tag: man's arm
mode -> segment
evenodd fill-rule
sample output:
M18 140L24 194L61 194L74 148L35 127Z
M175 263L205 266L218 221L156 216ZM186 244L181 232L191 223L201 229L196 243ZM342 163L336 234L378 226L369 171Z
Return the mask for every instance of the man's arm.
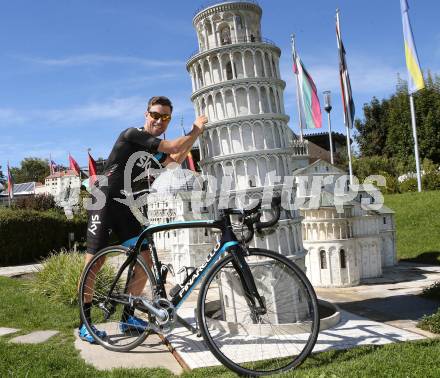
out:
M162 140L158 147L158 151L166 153L170 155L164 163L167 164L174 161L180 164L183 162L194 143L198 137L203 131L205 125L208 121L207 116L199 116L193 124L193 128L191 132L185 136L180 137L173 140Z

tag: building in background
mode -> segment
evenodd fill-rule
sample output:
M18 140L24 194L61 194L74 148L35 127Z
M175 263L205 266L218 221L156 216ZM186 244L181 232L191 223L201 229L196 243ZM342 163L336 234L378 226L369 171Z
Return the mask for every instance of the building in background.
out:
M328 132L319 132L321 133L316 133L304 135L304 139L309 140L309 144L310 164L319 159L324 160L331 162L330 153L330 147L329 136ZM345 156L347 151L346 146L347 141L345 135L341 133L336 132L332 132L332 138L333 150L337 161L341 154Z
M396 264L396 231L393 211L385 206L375 209L373 205L381 193L372 185L359 185L356 193L352 193L351 199L341 204L335 203L335 188L337 179L342 178L339 185L348 191L348 184L343 176L347 173L321 160L294 172L297 177L302 176L305 183L305 200L301 208L302 217L302 235L307 254L305 262L307 275L313 285L320 287L332 287L353 286L358 284L365 279L378 277L382 275L382 268ZM314 196L311 192L311 188L320 186L321 190L319 196Z

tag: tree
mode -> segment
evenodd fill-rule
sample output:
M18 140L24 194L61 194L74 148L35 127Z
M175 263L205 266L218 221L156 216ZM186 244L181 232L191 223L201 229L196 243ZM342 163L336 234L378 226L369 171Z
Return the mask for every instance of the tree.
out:
M355 139L359 146L360 157L382 156L388 158L396 158L404 166L408 165L413 161L414 147L407 83L399 79L395 94L381 101L374 97L369 104L363 104L364 120L356 120L355 125L356 130ZM429 71L425 79L426 88L414 95L420 158L429 158L435 163L440 163L440 76L433 77Z
M4 186L5 182L6 184L7 178L3 173L2 168L2 166L0 166L0 167L0 184Z
M30 182L34 181L39 182L44 182L45 178L50 174L48 162L46 159L41 159L34 157L24 158L21 162L21 167L19 168L15 167L11 168L11 172L14 178L14 182L17 183Z

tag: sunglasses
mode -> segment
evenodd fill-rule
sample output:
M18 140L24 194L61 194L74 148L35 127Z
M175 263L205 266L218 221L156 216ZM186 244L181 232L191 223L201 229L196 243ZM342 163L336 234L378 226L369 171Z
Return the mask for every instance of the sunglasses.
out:
M162 114L157 112L153 112L149 111L150 116L155 120L157 120L161 119L163 121L169 121L171 119L171 115L169 114Z

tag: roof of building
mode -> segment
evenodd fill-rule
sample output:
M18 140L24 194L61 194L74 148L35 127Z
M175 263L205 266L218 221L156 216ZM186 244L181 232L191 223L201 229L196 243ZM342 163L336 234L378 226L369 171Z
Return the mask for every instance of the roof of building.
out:
M27 195L34 194L36 185L38 183L34 182L29 182L25 183L13 184L13 195ZM0 196L7 196L8 194L7 190L5 190L0 193Z
M151 192L155 192L160 194L173 193L183 191L202 190L202 186L203 180L201 176L197 173L187 169L183 169L179 166L170 168L164 169L160 175L155 179L151 187Z
M304 135L304 139L305 139L313 141L320 140L323 138L327 138L328 141L328 132L319 132L317 133L313 133ZM341 143L345 145L346 143L346 137L344 134L332 131L332 139Z
M314 162L310 164L305 167L301 168L298 169L293 172L293 175L318 174L316 175L329 174L346 174L346 172L322 159L319 159ZM321 166L319 165L329 167L330 169L329 171L323 172L315 171L317 172L309 172L315 167Z
M301 210L315 210L319 208L334 208L336 207L333 194L322 189L318 200L316 197L311 198L307 198L304 203L301 207ZM346 201L343 205L344 207L349 206L353 206L357 204L355 201Z
M47 176L46 179L52 179L69 176L74 176L78 177L79 175L73 170L67 170L65 171L55 172L51 175Z

